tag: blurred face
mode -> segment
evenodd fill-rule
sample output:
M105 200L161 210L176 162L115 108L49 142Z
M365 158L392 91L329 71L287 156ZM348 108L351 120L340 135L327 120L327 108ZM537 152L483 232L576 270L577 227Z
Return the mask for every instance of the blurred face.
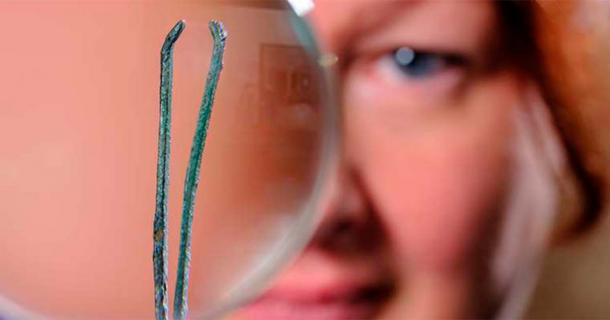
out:
M296 262L281 275L269 291L238 315L248 319L353 319L456 318L489 317L498 304L490 266L504 214L515 160L512 150L515 135L514 116L522 90L516 71L495 61L494 50L500 34L495 4L487 1L327 1L319 0L310 19L325 49L337 55L342 84L345 144L339 182L317 235Z

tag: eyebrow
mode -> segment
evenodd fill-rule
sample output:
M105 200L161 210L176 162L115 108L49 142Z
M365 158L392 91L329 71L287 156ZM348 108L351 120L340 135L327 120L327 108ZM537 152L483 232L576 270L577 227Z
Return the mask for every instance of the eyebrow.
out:
M430 51L464 57L469 61L482 66L493 58L493 53L489 50L495 40L493 32L497 27L497 13L492 3L480 2L485 6L473 5L477 2L465 2L468 6L435 6L433 0L430 4L417 0L413 1L394 1L381 4L373 10L371 2L361 2L352 6L351 10L346 10L349 15L338 29L343 28L343 37L340 49L337 53L344 57L342 66L346 65L354 58L363 54L370 55L381 53L393 48L406 45L421 51ZM362 18L367 11L374 13L375 18ZM451 17L460 14L457 18ZM356 24L353 19L358 19Z
M394 23L397 17L404 18L404 11L406 7L412 7L421 2L420 0L413 0L405 1L397 0L380 2L377 0L367 1L355 1L345 13L350 17L344 20L344 23L338 27L337 38L342 40L337 48L338 53L345 53L347 47L352 43L363 37L375 32L387 25ZM372 16L371 12L375 12Z

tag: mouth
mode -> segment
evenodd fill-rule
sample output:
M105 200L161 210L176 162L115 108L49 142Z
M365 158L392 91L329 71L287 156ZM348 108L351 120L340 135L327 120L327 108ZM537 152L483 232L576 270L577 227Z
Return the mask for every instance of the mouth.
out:
M387 306L398 290L396 286L396 275L386 257L386 252L373 245L381 241L373 236L378 234L357 224L350 224L348 228L336 229L345 225L333 221L332 227L319 229L333 232L319 232L296 261L275 280L271 289L236 313L237 319L256 320L350 320L373 319L381 313L383 308Z
M371 319L379 310L385 300L389 297L391 290L390 285L380 284L362 287L348 286L338 286L334 288L304 289L291 288L281 289L273 289L246 307L241 313L248 320L278 319L287 320L344 320Z

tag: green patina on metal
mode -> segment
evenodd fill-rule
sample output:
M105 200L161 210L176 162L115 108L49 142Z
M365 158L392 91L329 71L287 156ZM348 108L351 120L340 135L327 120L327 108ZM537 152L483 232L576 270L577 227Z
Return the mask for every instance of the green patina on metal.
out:
M173 51L175 43L184 29L185 25L184 21L179 21L167 35L161 50L160 118L158 144L157 178L156 199L156 206L153 231L154 247L153 255L156 319L163 320L168 318L168 260L167 228L168 210L167 201L169 189L169 169L171 134L171 113L173 78Z
M168 34L161 50L160 122L159 131L156 207L153 232L154 246L153 256L155 296L155 314L157 320L168 320L168 295L167 291L168 283L167 209L167 202L169 183L169 172L170 142L173 65L173 49L175 43L186 25L180 20ZM185 182L181 231L181 237L174 305L174 319L179 320L185 319L188 311L188 288L191 254L191 239L194 205L199 179L201 162L214 101L215 94L222 69L225 44L227 34L221 22L213 20L209 24L209 28L212 35L214 44L210 67L207 78L192 146Z
M197 125L193 141L185 182L183 201L183 207L181 229L180 253L178 263L178 269L174 305L174 320L184 320L188 309L188 288L191 254L191 235L193 216L194 202L198 186L200 171L200 166L209 124L216 90L220 74L223 67L223 56L227 34L221 22L213 20L209 24L209 28L212 35L214 44L212 56L200 109Z

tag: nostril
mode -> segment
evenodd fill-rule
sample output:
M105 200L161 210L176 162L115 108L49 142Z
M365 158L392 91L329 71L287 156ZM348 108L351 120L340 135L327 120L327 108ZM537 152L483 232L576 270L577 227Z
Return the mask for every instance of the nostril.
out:
M349 217L336 217L321 228L314 240L318 245L326 250L345 253L352 252L361 251L361 245L362 239L366 238L365 230L360 223Z
M357 255L370 256L373 252L377 252L380 247L386 245L382 227L365 186L356 172L345 172L342 176L340 189L337 196L329 207L327 213L310 245L334 254L353 256Z
M351 219L348 217L343 217L338 219L338 221L335 221L333 227L331 228L334 233L338 235L352 233L357 229L356 223Z

